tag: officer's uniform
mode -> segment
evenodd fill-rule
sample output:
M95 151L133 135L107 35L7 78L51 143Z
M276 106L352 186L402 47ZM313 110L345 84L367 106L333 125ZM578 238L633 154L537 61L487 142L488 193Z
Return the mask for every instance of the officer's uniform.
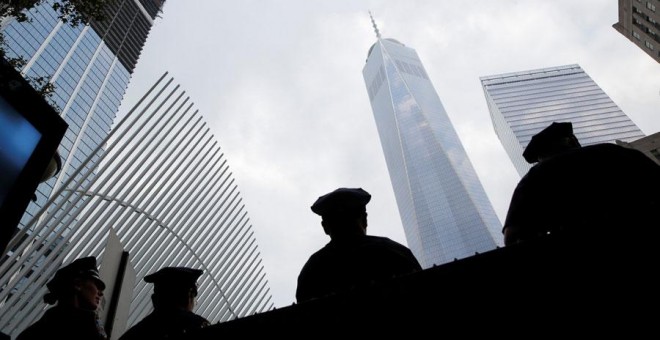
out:
M347 291L360 286L421 270L420 264L408 248L386 237L369 236L364 234L357 234L348 238L332 239L328 244L311 256L302 269L299 275L296 296L298 302L309 300ZM359 188L355 189L340 188L326 195L320 197L311 208L313 212L326 218L332 215L340 215L366 211L366 205L371 197L367 192Z
M162 307L156 307L154 311L142 320L136 324L120 337L120 340L147 339L177 339L182 338L189 333L209 325L208 320L190 311L179 308L167 306ZM160 294L162 298L173 291L178 294L192 290L196 296L196 281L203 272L202 270L183 267L166 267L155 273L145 276L144 280L149 283L154 283L154 294Z
M41 318L18 335L17 340L48 339L98 340L103 340L107 338L96 311L77 308L73 306L59 302L55 307L48 309ZM53 278L46 284L49 291L44 297L44 301L49 304L55 304L59 297L73 289L74 281L78 279L92 278L99 290L105 289L105 283L100 279L95 257L86 257L75 260L70 264L58 270Z
M658 230L657 212L660 207L658 196L660 189L660 167L639 151L612 144L597 144L564 151L536 164L521 180L514 191L503 229L512 235L506 244L535 238L544 234L560 232L590 239L609 236L621 243L627 237L634 239ZM555 124L544 131L544 138L539 138L526 149L525 157L531 164L553 139L572 135L572 131Z

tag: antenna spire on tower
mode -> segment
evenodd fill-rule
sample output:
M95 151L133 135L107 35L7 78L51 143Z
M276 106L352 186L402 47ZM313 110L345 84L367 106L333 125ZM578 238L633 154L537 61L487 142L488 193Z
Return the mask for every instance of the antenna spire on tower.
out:
M370 10L369 13L374 30L378 39L382 38L381 37L380 33L374 19L372 14Z

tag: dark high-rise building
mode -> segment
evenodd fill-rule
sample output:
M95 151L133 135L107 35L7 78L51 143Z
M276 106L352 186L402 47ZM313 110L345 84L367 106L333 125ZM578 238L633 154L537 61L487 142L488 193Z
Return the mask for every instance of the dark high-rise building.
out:
M660 0L619 0L618 5L619 21L613 25L616 30L639 47L646 53L652 57L656 62L660 63Z

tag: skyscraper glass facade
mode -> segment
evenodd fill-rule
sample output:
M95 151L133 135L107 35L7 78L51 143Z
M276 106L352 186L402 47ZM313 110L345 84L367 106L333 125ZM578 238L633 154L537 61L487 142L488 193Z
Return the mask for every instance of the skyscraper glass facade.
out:
M589 145L599 143L610 143L619 140L626 142L635 140L645 136L642 132L586 73L579 65L568 65L563 66L481 77L481 81L495 131L521 177L533 166L525 161L522 154L531 137L554 122L572 122L574 133L582 145Z
M54 92L47 98L60 113L69 126L60 146L59 151L63 165L60 174L39 186L36 203L30 205L20 223L24 226L48 199L53 191L65 181L110 131L112 124L149 31L164 1L160 0L117 0L109 2L104 11L104 19L75 27L60 21L56 11L52 9L52 1L46 1L28 12L28 23L7 19L1 30L7 44L3 47L9 58L21 58L26 62L20 71L28 78L43 77L54 85Z
M501 225L494 211L440 100L416 52L393 39L379 39L369 50L363 74L408 244L424 268L494 249L501 241Z

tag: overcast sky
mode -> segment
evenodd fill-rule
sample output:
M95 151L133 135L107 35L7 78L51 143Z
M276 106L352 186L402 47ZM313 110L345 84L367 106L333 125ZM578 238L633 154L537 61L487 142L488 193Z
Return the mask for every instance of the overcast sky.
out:
M382 1L352 0L204 1L167 0L162 14L153 27L120 110L125 113L165 70L183 86L206 118L225 153L243 197L258 242L276 308L294 303L297 274L308 257L330 240L320 227L320 218L308 209L317 197L340 187L362 187L373 195L369 207L369 234L385 236L406 243L362 74L369 47L376 41L367 11L371 10L384 38L394 38L417 51L501 221L505 217L511 195L519 177L494 132L480 82L482 76L578 63L646 135L660 131L660 65L611 27L618 20L617 1L588 0L522 1L509 0L447 1L430 0Z

